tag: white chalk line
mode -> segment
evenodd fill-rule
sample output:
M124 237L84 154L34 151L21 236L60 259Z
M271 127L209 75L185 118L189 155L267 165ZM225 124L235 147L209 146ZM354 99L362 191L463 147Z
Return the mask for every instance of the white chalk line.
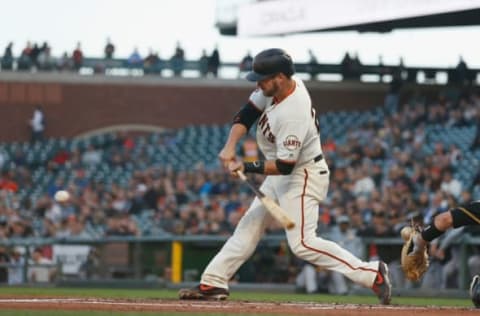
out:
M21 303L28 304L36 303L41 304L55 304L70 303L90 305L94 304L98 305L117 306L155 307L162 308L181 307L219 309L229 309L233 306L242 306L255 308L259 309L285 307L295 308L296 307L311 310L348 310L357 309L380 310L390 309L391 310L416 310L447 309L444 307L401 306L395 305L370 305L344 304L340 305L309 303L283 303L257 302L229 301L220 303L212 301L204 301L200 302L190 301L182 301L174 302L158 301L152 302L124 301L104 299L80 298L10 298L6 299L0 299L0 304L17 304ZM466 308L450 307L448 309L464 309Z

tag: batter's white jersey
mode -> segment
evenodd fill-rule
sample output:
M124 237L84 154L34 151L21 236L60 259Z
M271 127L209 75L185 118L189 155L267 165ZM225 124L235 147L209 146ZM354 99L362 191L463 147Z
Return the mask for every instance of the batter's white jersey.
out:
M272 98L265 97L259 88L250 95L250 102L263 112L257 124L257 142L267 161L279 159L296 164L290 175L271 175L266 177L260 188L264 194L277 201L295 223L295 228L285 231L289 246L296 256L311 263L315 266L339 272L356 283L371 287L378 273L379 261L365 262L355 256L335 243L321 238L316 235L319 212L319 204L327 196L329 181L329 170L324 158L318 155L322 153L319 133L309 94L301 80L293 75L296 85L289 95L278 103ZM221 250L209 264L202 275L201 283L217 287L228 288L228 282L241 265L252 255L271 217L259 199L255 198L237 226L234 233Z
M262 152L267 160L272 160L279 159L286 162L296 163L297 166L313 159L322 153L318 124L315 115L315 111L312 106L310 96L302 80L293 75L294 81L296 84L292 92L283 100L278 103L271 97L265 97L261 89L257 89L250 95L250 102L258 109L263 112L257 124L257 141Z

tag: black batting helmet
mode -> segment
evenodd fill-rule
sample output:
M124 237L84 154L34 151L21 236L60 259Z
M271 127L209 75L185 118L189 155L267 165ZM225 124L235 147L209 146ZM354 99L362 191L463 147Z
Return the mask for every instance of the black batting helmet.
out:
M262 51L254 57L253 64L253 70L246 75L247 80L252 81L260 81L276 74L282 73L289 77L294 74L295 70L292 60L289 54L282 49L276 48L273 48Z

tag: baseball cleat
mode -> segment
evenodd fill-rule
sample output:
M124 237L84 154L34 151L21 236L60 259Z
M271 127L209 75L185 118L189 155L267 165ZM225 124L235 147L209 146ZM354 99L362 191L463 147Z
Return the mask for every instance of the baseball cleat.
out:
M372 289L375 293L379 299L381 304L385 305L389 305L391 300L391 288L392 288L389 276L388 265L383 262L379 262L379 270L376 278L373 285Z
M225 300L229 295L229 291L226 289L207 285L203 284L201 284L189 289L181 289L178 294L179 295L179 299L184 300Z

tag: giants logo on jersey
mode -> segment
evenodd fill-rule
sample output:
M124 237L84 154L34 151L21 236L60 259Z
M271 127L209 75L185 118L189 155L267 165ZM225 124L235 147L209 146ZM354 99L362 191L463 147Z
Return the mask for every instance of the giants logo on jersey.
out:
M298 138L294 135L288 135L283 142L283 146L288 150L290 151L294 151L295 150L301 146L301 143Z
M268 122L268 118L266 114L264 113L263 113L258 123L258 126L267 140L272 143L275 143L275 137L271 131L270 126Z

